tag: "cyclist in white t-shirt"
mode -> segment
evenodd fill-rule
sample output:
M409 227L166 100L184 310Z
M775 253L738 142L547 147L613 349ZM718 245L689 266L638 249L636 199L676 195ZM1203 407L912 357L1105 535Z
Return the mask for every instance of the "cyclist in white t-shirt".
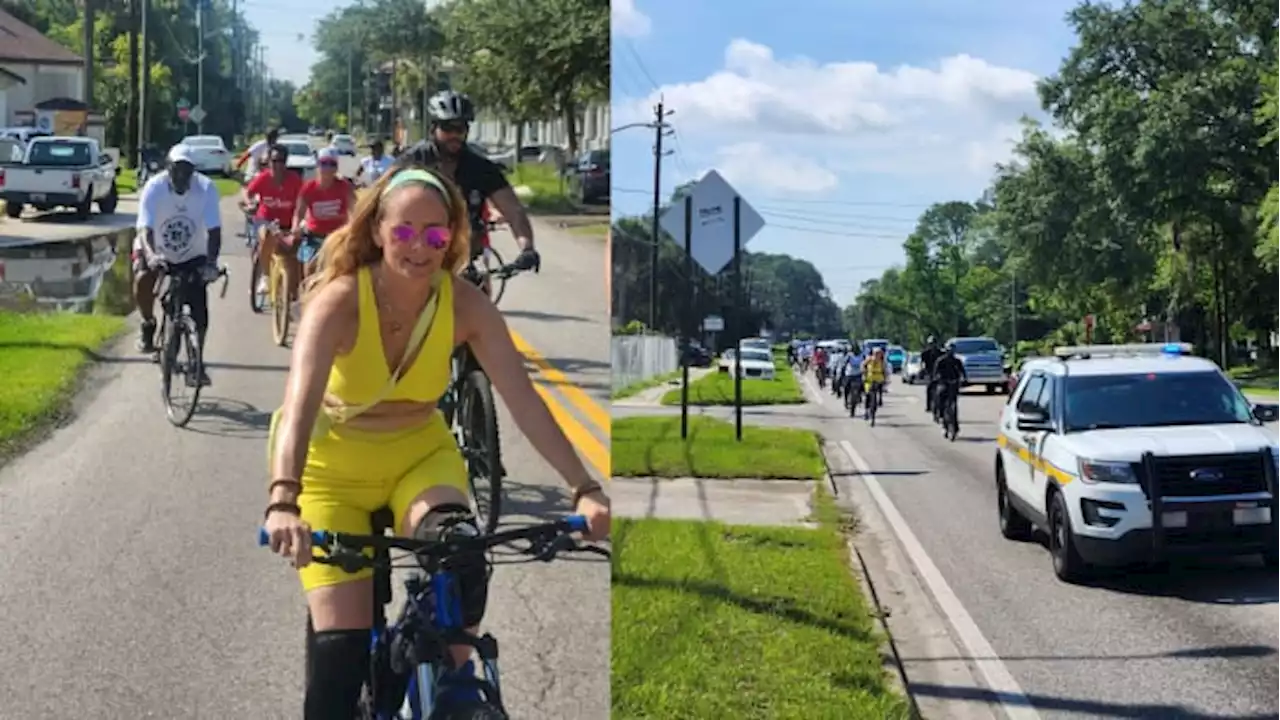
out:
M371 186L376 183L379 178L389 170L395 159L384 154L384 143L380 140L374 140L370 145L371 156L362 159L356 174L357 181L364 186Z
M185 284L192 294L186 300L197 328L202 352L208 325L208 301L206 285L218 276L217 262L221 247L221 220L217 188L207 176L196 172L191 149L184 145L176 145L169 151L167 169L150 179L140 192L134 248L134 287L136 302L142 319L138 348L142 352L155 352L154 339L156 324L154 313L155 292L161 263L167 265L170 273L198 272L203 282ZM201 379L202 384L210 384L206 373Z
M270 147L276 144L279 133L278 128L269 128L265 134L265 138L254 142L237 162L236 169L243 167L248 161L249 167L243 176L247 179L255 177L261 169L267 167L267 155Z

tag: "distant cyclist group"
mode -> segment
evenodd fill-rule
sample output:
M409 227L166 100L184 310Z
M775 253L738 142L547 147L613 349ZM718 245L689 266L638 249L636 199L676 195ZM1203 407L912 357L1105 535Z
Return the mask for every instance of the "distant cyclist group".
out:
M457 385L459 353L501 394L515 424L569 486L570 500L589 540L606 538L610 527L610 500L587 470L534 387L501 313L488 296L488 277L472 269L478 238L488 231L486 202L495 205L521 248L510 268L539 269L531 222L499 166L471 150L465 141L475 114L470 99L451 91L430 98L431 133L392 161L375 142L356 176L370 189L357 199L353 184L338 175L338 157L328 149L317 152L317 177L304 181L288 169L288 152L273 129L248 151L249 173L239 203L254 219L248 239L262 259L284 254L304 302L281 407L272 415L268 443L268 498L262 522L264 542L296 566L308 603L305 718L353 718L373 687L396 681L371 651L373 571L312 562L313 528L357 538L373 532L375 514L387 509L393 534L421 541L492 533L493 522L479 522L472 509L473 469L455 437L469 437L470 428L455 436L441 407ZM206 284L219 274L222 223L216 186L196 170L191 150L179 144L168 153L165 170L153 175L141 190L134 270L141 323L139 349L155 353L155 289L164 268L194 275L180 299L199 332L197 354L202 359L209 320ZM490 568L483 553L460 553L445 568L457 582L430 590L457 593L461 626L474 637L486 609ZM435 680L442 699L469 709L496 704L497 693L475 687L471 645L451 642L444 660L422 659L445 669ZM308 270L299 250L314 245L318 262ZM209 384L203 372L191 382Z
M829 387L833 395L841 399L852 417L861 406L863 418L874 425L878 408L882 406L892 372L883 347L877 346L867 352L856 342L838 343L828 346L805 342L788 346L789 363L802 373L812 372L820 390ZM920 377L926 380L926 409L948 437L953 438L958 431L958 397L965 375L964 366L950 345L940 348L935 337L929 336L920 355L921 366Z

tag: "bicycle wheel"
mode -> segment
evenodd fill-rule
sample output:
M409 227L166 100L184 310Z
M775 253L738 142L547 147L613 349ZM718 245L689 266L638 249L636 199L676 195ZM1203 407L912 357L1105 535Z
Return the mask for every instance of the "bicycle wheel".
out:
M501 480L502 476L496 408L489 380L481 370L471 370L460 381L455 419L456 425L461 431L460 448L466 463L478 523L489 533L496 530L501 511Z
M869 419L870 425L874 427L876 423L876 419L878 408L881 402L880 390L874 387L868 397L868 403Z
M258 288L262 276L262 272L259 266L258 259L258 253L256 249L251 255L250 259L251 265L251 274L249 279L248 288L251 311L255 314L261 314L265 309L269 302L269 292L265 293L260 292Z
M433 713L433 718L439 718L439 720L509 720L509 716L499 709L490 704L480 701L470 701L465 703L458 705Z
M174 321L163 350L162 373L167 418L175 427L183 427L188 424L198 404L203 370L198 335L193 321L186 315ZM183 390L191 390L191 399L185 402L181 400L179 394Z
M486 247L480 258L482 268L487 273L493 273L504 266L504 260L497 250L491 247ZM508 278L490 274L489 278L491 300L496 306L503 297Z
M270 267L270 294L273 313L272 319L273 339L278 346L285 347L291 319L291 295L289 286L282 262L279 258L273 258Z

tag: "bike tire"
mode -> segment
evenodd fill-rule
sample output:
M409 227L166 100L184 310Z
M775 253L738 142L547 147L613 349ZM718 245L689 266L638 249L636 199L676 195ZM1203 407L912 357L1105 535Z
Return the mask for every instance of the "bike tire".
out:
M272 323L273 339L277 346L283 347L286 345L291 319L291 295L286 273L282 269L276 270L278 260L273 260L270 275L271 290L270 294L272 309Z
M480 258L484 271L492 273L503 267L505 263L500 253L492 247L487 247ZM491 301L497 306L505 293L505 289L508 281L508 277L489 275Z
M249 278L248 287L250 307L251 311L255 314L262 314L269 303L269 293L260 297L257 288L263 273L259 267L257 251L251 254L250 260L251 264L251 273Z
M878 408L880 404L879 391L873 388L869 396L869 400L870 404L868 409L869 413L869 422L872 427L874 427L876 423L876 419Z
M185 427L191 419L198 404L202 386L200 381L203 371L198 334L191 318L184 317L175 323L163 352L165 363L162 369L164 381L166 416L170 423L176 427ZM175 363L180 360L184 361L185 373L195 376L195 383L191 386L193 392L189 405L184 408L176 407L172 395ZM181 351L185 351L186 358L178 357Z
M433 713L432 720L509 720L509 716L500 709L490 704L479 700L448 708L441 712Z
M482 370L472 369L462 377L457 400L456 425L461 431L460 446L466 466L478 523L488 533L495 532L501 515L501 494L502 470L497 412L490 382Z

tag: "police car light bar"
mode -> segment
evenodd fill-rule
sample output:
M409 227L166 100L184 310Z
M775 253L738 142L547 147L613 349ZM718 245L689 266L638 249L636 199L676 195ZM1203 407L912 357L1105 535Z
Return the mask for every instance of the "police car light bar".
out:
M1165 355L1174 356L1191 355L1193 351L1193 344L1184 342L1173 342L1169 343L1151 343L1108 345L1063 346L1055 348L1054 355L1059 358L1086 357L1103 358L1103 357Z

